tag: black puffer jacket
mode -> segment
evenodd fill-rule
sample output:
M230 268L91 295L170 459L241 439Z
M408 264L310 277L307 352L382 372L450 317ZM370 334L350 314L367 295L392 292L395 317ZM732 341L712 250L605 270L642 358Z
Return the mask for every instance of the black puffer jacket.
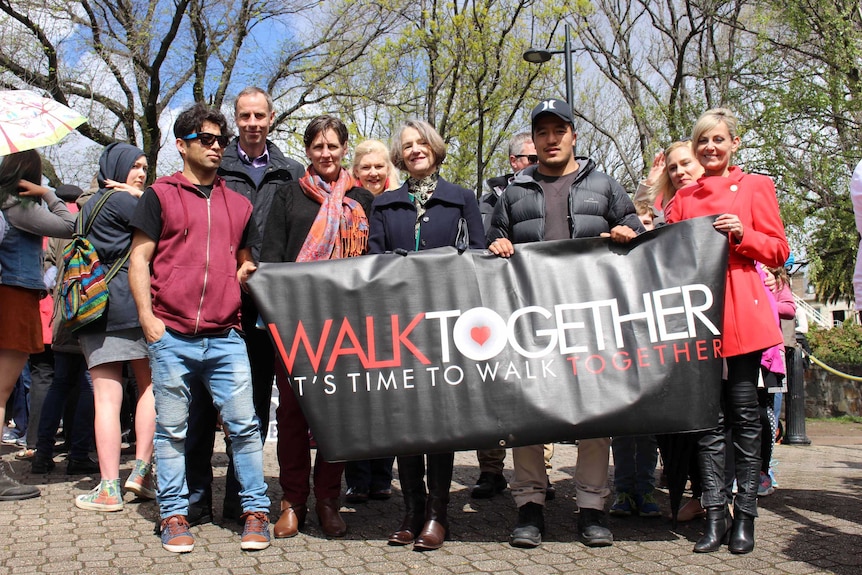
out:
M226 147L218 174L224 178L227 187L241 194L251 201L253 208L252 216L258 227L260 238L264 237L265 229L271 205L277 191L289 181L298 180L305 172L304 166L295 160L285 157L275 144L268 140L266 144L269 154L269 163L259 185L255 186L254 182L238 155L238 138L236 138ZM253 246L253 258L258 262L260 246Z
M568 224L571 238L596 237L619 225L625 225L640 233L645 231L636 214L633 203L621 185L612 178L595 169L595 163L588 158L578 157L578 161L583 167L572 186L569 196ZM544 240L545 224L545 200L542 188L533 177L538 166L530 166L518 173L495 206L490 227L486 236L488 244L501 237L507 238L514 243L524 243Z

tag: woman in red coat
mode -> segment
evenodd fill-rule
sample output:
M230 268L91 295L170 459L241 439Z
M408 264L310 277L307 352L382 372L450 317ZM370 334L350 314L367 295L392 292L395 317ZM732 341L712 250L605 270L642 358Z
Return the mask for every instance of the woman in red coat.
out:
M694 126L692 141L696 156L705 169L704 175L696 184L680 190L668 207L666 219L670 223L701 216L718 215L713 227L726 235L730 244L722 335L722 355L726 360L727 374L723 383L719 426L704 433L699 444L699 458L703 484L702 504L707 510L707 531L694 547L694 552L713 552L728 538L731 553L748 553L754 549L754 519L757 515L756 501L760 467L760 445L761 427L758 415L757 382L762 350L783 342L754 261L770 266L783 265L790 253L779 211L773 180L765 176L744 173L730 162L740 143L737 133L737 120L731 111L719 108L705 112ZM737 486L732 525L728 508L729 490L725 489L725 423L732 430Z

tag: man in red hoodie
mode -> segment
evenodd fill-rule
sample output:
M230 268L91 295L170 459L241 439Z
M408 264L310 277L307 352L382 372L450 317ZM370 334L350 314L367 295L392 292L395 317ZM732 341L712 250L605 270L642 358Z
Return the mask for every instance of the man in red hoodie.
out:
M185 441L190 402L190 385L196 380L206 385L232 443L245 525L241 546L244 550L265 549L270 543L268 512L270 505L263 473L263 454L258 420L253 405L250 369L244 342L239 334L241 286L255 269L250 248L258 242L257 228L251 220L252 205L245 197L227 188L217 173L229 136L225 117L216 110L199 103L179 114L174 126L177 148L183 159L183 171L156 180L140 199L131 223L135 228L130 259L129 280L143 330L148 342L157 415L155 442L162 545L169 552L190 552L195 542L189 530L185 456Z

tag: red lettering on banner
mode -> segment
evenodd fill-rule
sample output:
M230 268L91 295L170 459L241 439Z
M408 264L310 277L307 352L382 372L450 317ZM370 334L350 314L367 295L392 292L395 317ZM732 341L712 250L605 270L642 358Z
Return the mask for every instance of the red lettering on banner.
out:
M650 367L651 364L647 361L648 359L647 353L648 353L647 348L638 348L637 353L638 367Z
M721 357L721 340L719 339L714 339L713 342L713 350L716 358L717 357Z
M392 332L393 336L393 349L397 350L395 356L397 360L400 360L400 350L396 342L403 344L405 348L409 350L422 364L427 365L431 363L429 359L417 349L415 345L408 339L408 336L424 317L424 312L416 315L412 321L408 325L403 332L399 332L398 327L398 320L397 316L393 316Z
M300 343L303 343L314 371L318 371L323 352L333 321L329 319L324 322L324 326L319 340L316 353L312 348L301 320L298 324L289 355L285 352L282 340L275 324L273 323L268 324L269 329L280 355L281 356L288 374L292 374L295 359Z
M360 345L348 318L344 318L335 342L333 349L326 367L326 371L332 371L336 361L341 355L356 355L364 368L368 370L368 359ZM354 346L343 348L341 347L346 336Z
M367 344L368 367L380 369L380 368L397 367L400 362L400 349L396 346L393 351L394 357L390 360L378 360L376 356L376 348L374 326L374 318L368 315L366 318ZM392 328L395 332L397 324L397 316L391 316Z
M579 358L579 356L567 356L565 359L571 363L572 367L572 372L574 376L578 376L577 369L577 361Z
M703 361L708 359L707 352L707 342L704 340L697 340L695 343L697 354L697 360Z
M663 345L654 346L653 349L657 351L659 355L659 361L661 365L665 364L664 354L664 350L667 346L663 344Z
M679 364L680 360L681 355L685 356L685 361L690 361L689 343L685 342L681 348L678 344L673 344L674 356L674 361Z
M584 366L590 373L594 374L598 374L602 373L605 369L606 363L603 357L599 355L592 355L585 360ZM600 363L600 368L596 370L592 369L589 364L592 359L598 359Z
M620 371L627 371L631 367L632 361L630 358L628 353L624 351L615 353L612 357L612 363L615 368ZM622 358L621 364L617 363L618 358Z

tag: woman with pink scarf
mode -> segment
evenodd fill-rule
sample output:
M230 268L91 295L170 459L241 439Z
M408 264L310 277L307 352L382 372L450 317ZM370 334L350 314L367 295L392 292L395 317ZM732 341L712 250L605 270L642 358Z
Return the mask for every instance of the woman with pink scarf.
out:
M305 130L304 145L311 164L298 182L291 181L274 197L262 245L260 260L264 262L305 262L359 256L367 251L368 233L368 213L374 196L367 190L355 186L353 175L341 165L347 151L348 130L342 121L330 115L322 115L313 119ZM288 380L284 367L279 363L276 367L276 382L279 392L279 405L277 409L279 478L282 489L281 515L274 528L275 538L293 537L303 527L307 514L307 500L310 494L309 477L312 471L310 452L311 442L308 424ZM342 474L345 464L325 462L318 452L313 469L315 507L323 533L328 537L344 537L348 528L339 512Z

